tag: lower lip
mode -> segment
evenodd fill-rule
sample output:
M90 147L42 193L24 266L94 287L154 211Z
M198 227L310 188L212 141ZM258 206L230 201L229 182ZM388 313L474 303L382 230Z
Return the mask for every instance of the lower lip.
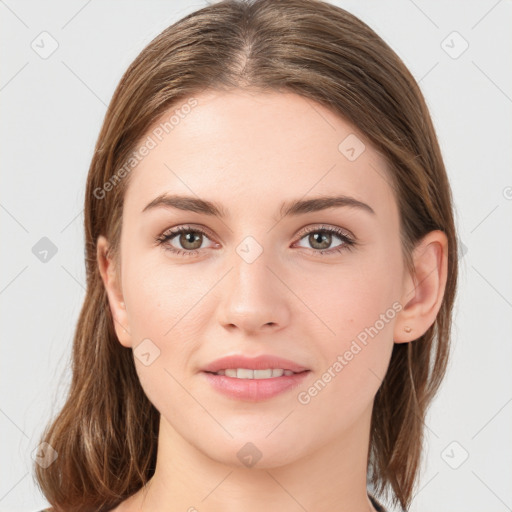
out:
M287 376L276 377L265 379L241 379L219 375L207 372L202 372L206 377L212 386L218 391L232 398L250 401L260 401L269 399L279 394L298 386L310 372L310 370Z

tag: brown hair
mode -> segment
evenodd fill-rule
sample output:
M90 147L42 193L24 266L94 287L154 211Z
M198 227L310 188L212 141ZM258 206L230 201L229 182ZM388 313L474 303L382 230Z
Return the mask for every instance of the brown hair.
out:
M369 479L377 495L391 492L392 502L408 509L420 467L426 410L440 385L446 369L449 352L451 317L457 279L457 245L450 188L432 121L418 84L397 55L370 27L343 9L319 0L266 0L247 1L223 0L190 14L162 32L141 52L126 71L113 95L98 139L88 175L84 209L87 290L74 337L71 385L65 406L45 430L41 440L48 443L58 452L58 457L46 470L35 463L35 474L42 491L55 510L94 511L109 510L141 488L155 471L159 414L143 392L135 370L132 352L118 342L106 293L98 268L96 242L100 234L109 240L113 256L118 258L124 191L131 175L112 181L149 128L171 107L206 89L250 88L256 91L293 92L324 105L356 126L387 160L400 213L402 245L408 266L413 245L431 230L443 230L448 238L448 276L442 304L434 324L415 342L394 344L390 365L374 401L368 459ZM106 182L115 184L106 191Z

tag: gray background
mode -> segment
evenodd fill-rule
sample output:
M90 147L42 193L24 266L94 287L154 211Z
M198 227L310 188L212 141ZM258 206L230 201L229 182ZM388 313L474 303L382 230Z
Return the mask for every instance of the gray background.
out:
M82 210L87 170L106 107L123 72L142 48L165 27L205 4L200 2L140 1L30 1L0 0L1 185L0 190L1 244L0 310L2 317L0 394L0 511L32 511L47 505L37 488L31 472L31 456L46 420L61 407L70 376L68 368L73 331L84 295L85 272L83 259ZM446 380L428 416L423 470L411 511L416 512L501 512L512 509L512 376L512 314L512 199L511 148L512 74L510 59L512 5L509 0L456 1L397 0L393 1L332 1L363 19L394 48L420 83L430 107L453 188L459 234L462 243L460 285L456 307L453 356ZM31 249L46 236L58 250L42 262ZM54 44L59 45L52 55L40 55Z

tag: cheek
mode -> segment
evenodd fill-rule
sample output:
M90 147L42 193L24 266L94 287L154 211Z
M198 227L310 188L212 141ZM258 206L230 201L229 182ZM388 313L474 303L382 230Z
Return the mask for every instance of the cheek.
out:
M361 258L356 265L336 267L306 282L302 291L310 307L320 319L316 343L321 359L321 366L318 370L318 396L324 396L317 401L328 405L333 400L339 403L352 403L354 408L366 406L376 393L387 370L393 347L393 330L396 317L402 306L398 300L401 269L399 256L390 258L389 253L387 257ZM305 401L312 397L317 390L312 388L311 394L306 393Z
M141 383L147 395L154 403L169 396L178 397L183 401L189 399L179 384L195 362L191 359L203 339L206 322L211 321L211 309L206 311L208 293L218 278L197 270L194 265L173 266L161 253L159 259L151 257L137 259L133 257L125 264L126 278L123 285L129 318L129 324L134 350L134 359ZM150 357L137 357L149 353ZM152 362L146 365L147 359Z
M125 266L126 278L123 284L131 329L138 335L148 337L154 336L156 339L165 340L171 337L178 329L181 335L184 328L190 327L190 322L186 322L187 316L195 304L207 291L205 280L199 278L191 265L181 268L166 261L160 253L160 261L153 257L138 260L134 258Z
M146 395L157 409L171 415L180 413L180 404L190 404L190 396L182 385L184 369L188 367L195 340L200 338L195 334L200 328L197 321L197 312L199 304L193 307L204 293L203 289L190 279L190 272L170 266L168 262L158 262L149 257L146 261L133 259L125 265L126 275L124 289L134 350L134 362L141 385Z
M392 307L399 297L400 267L392 264L382 265L378 257L374 259L366 258L366 262L362 260L345 264L329 266L311 275L303 274L298 284L300 296L306 306L317 318L323 334L328 346L335 346L337 341L342 343L355 337L366 328L378 323L378 328L387 334L391 329L396 308ZM378 320L388 311L384 327Z
M305 416L307 422L311 421L311 428L314 428L314 418L330 417L324 428L324 433L327 437L336 436L340 428L346 429L370 407L386 373L393 348L393 328L396 315L400 309L400 305L393 297L393 285L388 278L376 283L378 274L367 271L363 273L349 273L325 283L330 293L317 303L321 318L330 329L323 328L323 335L316 338L316 350L320 357L315 377L297 392L297 400Z

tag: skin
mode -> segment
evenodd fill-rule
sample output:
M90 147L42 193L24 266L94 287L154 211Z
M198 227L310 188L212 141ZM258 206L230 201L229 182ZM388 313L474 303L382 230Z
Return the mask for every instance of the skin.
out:
M115 508L116 512L147 511L303 511L318 512L374 510L366 494L366 465L373 400L389 365L393 343L413 342L431 326L441 305L447 273L447 238L443 232L431 231L414 250L415 276L406 270L400 246L398 210L385 161L359 131L328 109L292 93L234 91L209 91L197 96L198 104L133 170L124 201L120 263L107 256L108 241L102 236L98 240L98 264L106 288L120 344L134 349L148 337L161 353L149 366L134 358L141 385L161 415L156 473L147 486ZM248 355L273 354L298 362L311 370L301 386L259 403L231 399L220 394L205 381L199 369L216 358L237 353ZM299 402L298 394L313 385L362 332L396 303L402 308L307 405ZM353 207L338 207L280 219L281 202L342 193L370 205L375 214ZM217 202L230 213L225 219L161 206L141 213L146 205L163 192L193 196ZM184 224L208 230L196 256L172 254L154 240L167 230ZM342 240L334 233L330 244L302 233L303 228L323 226L346 229L358 243L336 254ZM351 133L365 143L365 149L355 161L348 160L337 147ZM250 264L235 251L246 236L252 236L264 251ZM236 455L250 441L263 455L253 467L247 467ZM193 243L177 236L166 245L189 252Z

